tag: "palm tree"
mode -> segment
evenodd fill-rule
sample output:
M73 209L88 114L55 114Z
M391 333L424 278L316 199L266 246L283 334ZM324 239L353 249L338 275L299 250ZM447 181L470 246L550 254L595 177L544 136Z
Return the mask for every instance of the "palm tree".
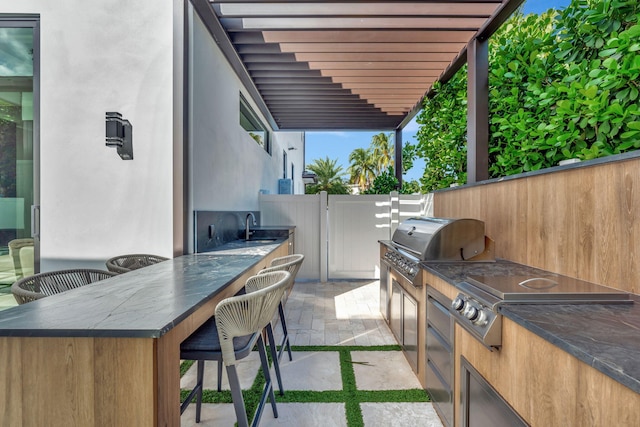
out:
M307 166L308 170L316 174L318 180L317 184L309 185L306 190L306 194L316 194L321 191L325 191L329 194L349 194L349 189L342 179L345 174L342 170L342 166L337 166L338 159L331 160L327 157L324 159L315 159L311 164Z
M363 148L354 149L349 156L350 165L348 169L350 176L350 183L358 185L361 191L364 191L368 189L375 175L375 171L376 165L375 165L371 150L367 150Z
M377 169L376 174L378 175L385 171L390 167L394 167L394 148L391 139L391 134L385 134L381 132L381 133L374 135L372 138L371 146L373 150L373 156Z

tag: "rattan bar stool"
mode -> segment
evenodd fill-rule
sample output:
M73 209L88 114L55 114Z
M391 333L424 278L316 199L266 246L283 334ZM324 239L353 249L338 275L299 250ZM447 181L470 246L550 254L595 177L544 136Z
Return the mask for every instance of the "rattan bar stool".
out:
M284 396L284 389L279 365L278 352L275 342L275 340L271 321L264 330L268 341L269 350L273 361L280 394ZM273 275L259 274L248 279L244 287L235 296L242 295L264 288L273 284ZM217 380L217 391L220 392L222 385L222 363L218 361Z
M125 255L122 255L111 258L106 261L106 266L108 270L119 274L124 273L168 260L168 258L155 255L145 254L129 254Z
M103 270L89 269L71 269L41 273L24 278L16 282L11 286L11 290L18 304L22 304L66 291L115 276L116 273Z
M261 332L272 320L275 315L278 305L287 288L290 275L288 272L272 272L268 278L272 284L261 289L225 299L218 304L215 310L215 316L207 321L181 344L180 358L197 361L197 379L196 386L181 405L181 415L185 410L195 395L196 399L196 423L200 422L205 360L214 360L225 364L238 424L241 427L248 427L248 421L236 366L237 362L250 354L253 348L257 344L265 380L265 384L261 398L253 418L251 426L258 426L266 401L270 400L274 416L278 416L272 380L270 375L265 345Z
M300 254L294 254L273 259L269 267L260 271L258 274L263 274L275 271L288 271L291 275L289 285L287 289L286 296L290 293L294 285L295 279L304 259L304 255ZM278 307L279 314L283 335L278 353L278 360L281 360L285 347L289 356L289 360L292 361L292 354L290 346L290 341L286 321L283 302L281 301Z
M277 348L275 343L275 339L273 331L272 322L270 321L264 329L266 334L275 372L280 394L284 396L284 389L281 374ZM272 274L259 274L248 279L245 285L246 293L251 293L267 287L273 284L274 279ZM221 367L219 363L218 388L220 391L221 383ZM284 292L286 293L288 286L288 284ZM286 279L290 281L290 277Z

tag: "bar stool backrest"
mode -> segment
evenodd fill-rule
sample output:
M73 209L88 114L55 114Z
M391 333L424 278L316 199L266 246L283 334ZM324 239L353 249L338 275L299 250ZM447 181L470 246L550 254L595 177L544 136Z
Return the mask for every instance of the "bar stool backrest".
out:
M290 277L290 273L278 271L267 274L264 278L272 284L243 295L234 296L223 300L218 304L215 310L215 317L223 359L225 366L235 365L236 361L233 342L233 338L244 336L261 331L271 321L286 290Z
M269 273L275 271L287 271L291 274L290 285L292 286L294 282L298 272L304 259L304 255L300 254L294 254L276 258L271 262L270 267L261 270L258 274L264 274Z
M69 270L64 270L41 273L24 278L16 282L12 285L11 290L18 304L22 304L76 288L92 283L112 277L115 273L103 270L87 269L71 269Z
M121 255L111 258L106 261L106 266L109 271L120 273L124 273L168 260L168 258L149 254L128 254L126 255Z

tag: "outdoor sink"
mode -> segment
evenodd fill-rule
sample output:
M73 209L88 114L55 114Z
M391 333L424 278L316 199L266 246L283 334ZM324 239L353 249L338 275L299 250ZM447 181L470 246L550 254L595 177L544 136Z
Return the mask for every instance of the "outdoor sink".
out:
M245 241L247 242L260 243L265 244L274 242L279 239L273 238L251 238Z

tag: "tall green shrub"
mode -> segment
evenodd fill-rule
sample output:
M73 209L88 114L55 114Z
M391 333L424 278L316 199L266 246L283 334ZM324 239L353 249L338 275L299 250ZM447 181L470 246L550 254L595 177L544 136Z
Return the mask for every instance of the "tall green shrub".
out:
M557 63L564 71L562 78L556 85L558 94L555 115L551 123L557 127L556 145L562 150L564 157L577 157L583 159L590 159L640 148L640 127L638 103L638 78L640 74L640 27L638 23L640 16L640 7L637 0L574 0L562 14L554 31L554 36L558 41L554 52ZM576 134L577 138L564 140L560 137L568 133Z
M638 1L600 0L574 0L561 14L555 17L550 12L541 16L515 16L492 40L490 84L491 94L490 175L496 177L554 166L561 160L569 158L591 159L640 148L638 113L638 79L640 60L636 53L639 49Z
M518 14L511 18L490 40L489 106L489 122L490 146L489 150L490 176L494 177L508 175L538 169L544 165L548 149L553 147L553 142L546 142L549 135L554 133L554 129L547 125L553 112L554 99L552 82L558 79L557 71L553 65L556 61L551 53L553 43L551 34L554 12L549 12L540 16L532 14L525 16Z
M638 0L574 0L560 15L553 11L540 15L514 15L490 40L489 106L490 116L490 177L497 177L550 167L567 158L591 159L638 149L640 145L639 77L640 73L640 8ZM449 186L453 182L464 183L466 166L466 102L466 72L462 70L452 80L436 89L436 97L426 101L418 121L421 125L418 135L418 154L426 160L427 167L421 182L426 191Z
M466 182L466 121L467 102L466 91L466 67L461 70L446 84L442 85L437 82L434 86L435 96L431 99L425 101L423 108L416 120L420 126L416 136L418 143L416 147L416 154L425 160L425 172L419 180L425 193L455 183Z

